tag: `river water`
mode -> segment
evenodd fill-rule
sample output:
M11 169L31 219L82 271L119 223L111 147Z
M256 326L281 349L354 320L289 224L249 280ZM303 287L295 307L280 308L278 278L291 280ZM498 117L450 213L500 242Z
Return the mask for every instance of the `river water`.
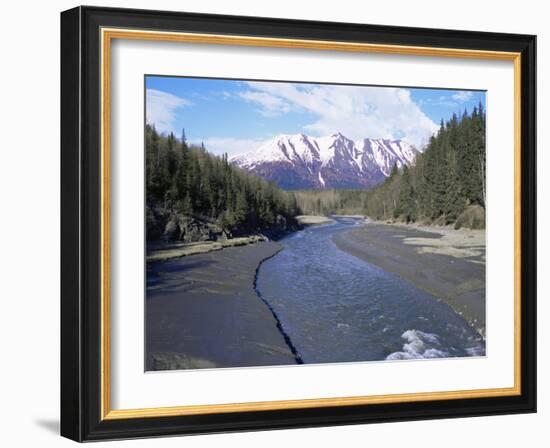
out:
M258 272L256 290L277 315L284 331L304 363L316 363L475 356L484 356L485 345L482 339L466 322L447 305L396 276L338 249L331 239L334 234L348 230L360 224L358 220L350 218L337 218L334 224L308 227L281 240L284 250L262 264Z

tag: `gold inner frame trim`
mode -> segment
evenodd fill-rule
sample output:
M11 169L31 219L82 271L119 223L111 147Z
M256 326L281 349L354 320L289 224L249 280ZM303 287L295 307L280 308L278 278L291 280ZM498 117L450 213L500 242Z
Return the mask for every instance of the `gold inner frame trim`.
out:
M102 420L193 415L236 412L295 409L440 400L512 396L521 394L521 199L521 53L448 48L410 46L298 39L287 39L207 34L149 31L132 29L101 28L101 223L101 373L101 403L100 408ZM111 409L110 324L110 130L111 123L110 110L110 51L112 39L120 39L226 45L371 53L433 57L447 57L513 61L514 66L514 283L514 387L466 390L342 397L200 405L127 409Z

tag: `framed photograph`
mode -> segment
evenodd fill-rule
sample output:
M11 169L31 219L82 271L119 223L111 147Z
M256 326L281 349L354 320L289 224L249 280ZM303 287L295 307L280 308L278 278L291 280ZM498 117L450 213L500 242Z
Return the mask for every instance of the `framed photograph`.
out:
M535 36L88 7L79 7L61 13L61 262L62 280L61 303L61 434L76 441L536 412L536 355Z

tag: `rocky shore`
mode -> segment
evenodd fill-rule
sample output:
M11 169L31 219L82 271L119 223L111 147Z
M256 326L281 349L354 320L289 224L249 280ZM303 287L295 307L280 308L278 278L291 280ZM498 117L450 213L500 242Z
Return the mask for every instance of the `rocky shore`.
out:
M216 224L208 221L194 218L185 218L179 215L174 215L164 226L163 237L155 241L148 243L146 259L147 263L153 263L193 255L204 254L221 250L225 248L249 245L264 241L276 240L294 230L298 230L304 226L327 224L335 221L331 218L323 216L303 215L295 217L299 227L286 228L282 226L276 226L272 229L268 229L258 235L234 236L224 231Z
M174 243L159 243L148 248L148 252L146 258L147 263L151 263L155 262L164 261L175 258L208 253L221 250L225 248L232 247L243 246L269 240L264 235L252 235L254 236L240 237L229 239L223 239L219 241L206 241L190 243L172 242Z

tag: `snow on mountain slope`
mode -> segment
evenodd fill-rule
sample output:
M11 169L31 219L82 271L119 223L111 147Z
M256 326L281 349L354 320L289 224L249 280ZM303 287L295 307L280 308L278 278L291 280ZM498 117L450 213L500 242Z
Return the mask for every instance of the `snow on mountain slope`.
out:
M264 143L256 150L235 156L229 160L233 164L252 173L276 182L281 188L290 189L313 188L369 188L381 182L389 175L395 163L399 167L413 164L418 150L402 140L374 139L367 138L356 141L352 140L339 133L328 136L316 138L302 134L290 135L281 135Z

